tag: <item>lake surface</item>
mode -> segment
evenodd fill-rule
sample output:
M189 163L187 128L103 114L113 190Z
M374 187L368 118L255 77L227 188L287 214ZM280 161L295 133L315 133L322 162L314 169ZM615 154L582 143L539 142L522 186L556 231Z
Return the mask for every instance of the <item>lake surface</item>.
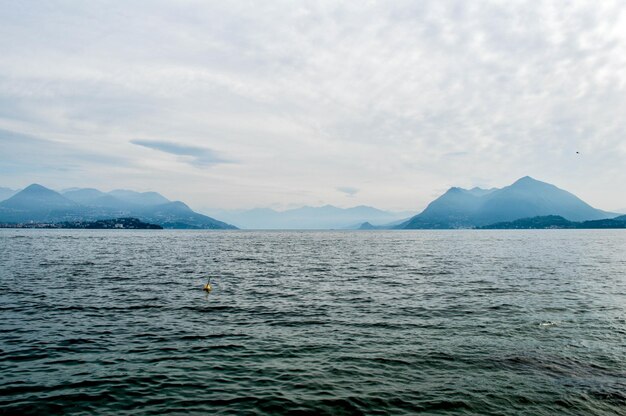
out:
M618 230L278 232L27 230L0 230L0 414L358 414L605 415L626 414L626 231ZM200 288L211 275L214 291L207 296Z

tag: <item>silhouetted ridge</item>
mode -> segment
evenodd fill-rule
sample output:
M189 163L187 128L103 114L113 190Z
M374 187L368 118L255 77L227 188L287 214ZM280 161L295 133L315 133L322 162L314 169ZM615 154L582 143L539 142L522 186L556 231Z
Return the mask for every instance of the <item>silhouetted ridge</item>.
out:
M132 191L122 190L105 193L93 188L75 189L67 190L64 195L34 183L5 201L0 202L0 222L5 223L48 222L53 223L66 222L95 221L123 217L134 217L141 221L152 223L168 228L219 229L236 229L232 225L195 212L191 208L181 201L172 202L156 192L147 192L141 193Z
M0 202L0 207L17 210L30 210L32 209L40 211L77 207L78 204L64 197L60 194L54 191L37 184L32 184L16 194L4 201Z
M594 220L612 217L617 215L599 210L592 207L572 194L553 185L526 176L519 179L512 184L501 189L483 190L477 187L471 190L455 187L450 188L447 192L429 204L424 211L397 227L407 229L431 229L472 228L500 222L513 221L517 219L541 216L558 215L570 221L579 221Z

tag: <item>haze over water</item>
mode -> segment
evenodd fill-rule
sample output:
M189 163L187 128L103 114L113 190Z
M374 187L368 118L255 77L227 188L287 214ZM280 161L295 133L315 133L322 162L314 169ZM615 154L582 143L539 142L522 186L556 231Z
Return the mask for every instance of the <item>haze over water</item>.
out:
M564 414L609 415L626 413L626 233L620 230L322 232L1 230L0 235L0 413L13 414L331 414L454 414L543 415ZM210 275L214 289L208 296L200 289Z

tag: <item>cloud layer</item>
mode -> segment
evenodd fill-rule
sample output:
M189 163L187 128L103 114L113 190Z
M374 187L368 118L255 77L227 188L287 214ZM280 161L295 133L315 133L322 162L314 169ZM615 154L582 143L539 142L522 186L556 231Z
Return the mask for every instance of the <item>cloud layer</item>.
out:
M105 186L156 190L199 206L230 207L335 203L342 206L350 192L338 191L347 182L356 190L349 202L395 209L418 209L448 186L500 186L526 174L562 186L601 208L626 207L626 196L615 192L626 184L626 142L624 138L626 97L626 7L620 1L534 1L522 2L439 0L358 3L320 2L199 2L136 1L122 2L49 2L33 8L16 1L4 4L0 24L0 129L55 143L67 150L61 158L47 158L42 150L32 161L23 157L25 144L14 138L0 141L4 155L2 185L16 188L35 181L54 186ZM64 166L71 166L81 174L59 173ZM50 178L45 169L58 172Z
M206 167L221 163L225 163L225 160L217 156L215 152L211 149L194 146L184 145L173 142L149 140L135 139L130 141L131 143L151 149L179 156L185 156L182 160L198 167Z
M336 188L339 192L343 193L350 197L352 197L358 193L360 189L348 186L342 186Z

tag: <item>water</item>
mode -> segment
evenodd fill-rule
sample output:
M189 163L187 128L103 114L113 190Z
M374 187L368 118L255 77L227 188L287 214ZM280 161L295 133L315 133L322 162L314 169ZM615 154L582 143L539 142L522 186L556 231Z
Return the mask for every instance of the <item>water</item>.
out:
M39 230L0 230L0 414L386 414L603 415L626 414L626 232L621 230L320 232L230 232ZM207 296L200 288L211 275L214 291Z

